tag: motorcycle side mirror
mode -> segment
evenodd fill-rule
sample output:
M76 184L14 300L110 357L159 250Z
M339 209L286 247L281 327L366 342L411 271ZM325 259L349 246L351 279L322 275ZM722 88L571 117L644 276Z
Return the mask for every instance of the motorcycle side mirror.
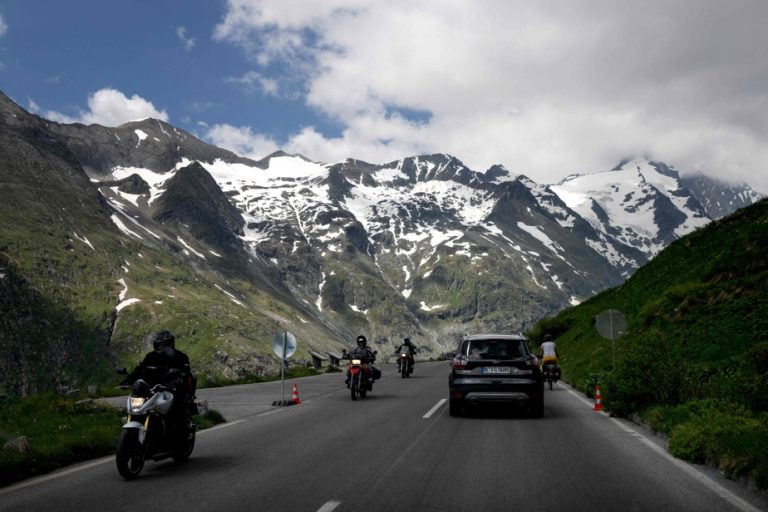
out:
M121 368L116 368L116 373L122 375L127 375L128 373L126 368L124 367L119 367Z
M375 355L378 353L377 350L374 350L373 353Z

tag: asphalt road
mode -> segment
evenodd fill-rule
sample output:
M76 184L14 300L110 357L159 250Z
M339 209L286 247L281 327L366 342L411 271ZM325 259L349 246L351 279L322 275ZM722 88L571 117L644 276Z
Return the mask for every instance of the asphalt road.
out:
M768 500L704 468L686 464L668 457L657 441L633 425L592 410L591 403L563 384L546 391L544 418L535 420L516 410L481 409L464 418L451 418L446 410L448 362L418 364L412 379L401 379L392 365L383 365L384 375L368 398L352 402L340 373L286 381L285 394L288 399L296 382L302 404L285 408L270 405L281 398L280 382L201 390L197 394L225 416L229 423L199 433L194 453L187 463L148 462L139 480L126 483L118 474L111 456L0 489L0 511L209 511L470 511L701 511L768 510Z

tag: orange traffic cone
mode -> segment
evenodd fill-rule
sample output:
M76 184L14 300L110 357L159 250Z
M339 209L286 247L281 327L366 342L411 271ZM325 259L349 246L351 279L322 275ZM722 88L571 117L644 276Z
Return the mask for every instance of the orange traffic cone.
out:
M298 389L297 384L293 383L292 396L292 400L294 404L300 404L301 402L299 398Z
M595 403L593 409L593 410L598 411L602 411L603 409L601 397L600 385L596 385L595 390Z

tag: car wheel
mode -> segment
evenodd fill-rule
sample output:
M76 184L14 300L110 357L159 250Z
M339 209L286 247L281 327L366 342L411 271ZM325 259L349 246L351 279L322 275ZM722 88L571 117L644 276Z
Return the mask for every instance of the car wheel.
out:
M457 399L449 399L449 414L454 417L461 416L463 406L462 405L462 401Z
M543 394L533 399L531 406L531 417L536 418L542 418L544 413L544 399Z

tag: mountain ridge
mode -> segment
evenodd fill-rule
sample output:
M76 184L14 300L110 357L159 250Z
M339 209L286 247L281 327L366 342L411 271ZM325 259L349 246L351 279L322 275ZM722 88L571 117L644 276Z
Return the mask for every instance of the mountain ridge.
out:
M484 173L469 170L458 158L444 154L413 156L379 165L352 159L329 165L279 151L256 162L214 147L157 120L145 120L112 129L94 125L59 125L29 114L2 95L0 108L11 116L1 124L8 161L17 162L13 176L41 197L55 193L49 182L38 178L9 140L21 133L32 133L31 143L39 154L60 154L59 174L79 176L66 201L81 201L83 212L65 219L32 192L13 203L13 225L0 227L0 255L26 276L34 290L50 288L45 279L30 272L47 264L33 242L35 234L22 212L41 213L59 235L50 241L49 252L77 255L75 259L100 268L87 288L72 280L56 299L69 302L75 318L83 318L78 308L93 309L102 337L91 337L105 365L123 363L146 347L141 330L172 327L206 379L236 379L278 367L268 348L271 332L289 328L306 341L297 352L297 364L309 359L308 352L339 351L361 331L385 354L407 334L422 348L422 356L436 356L451 348L458 335L478 330L523 331L542 318L620 283L672 239L697 226L702 212L680 192L681 185L661 165L638 161L647 179L670 186L634 186L635 172L618 169L613 177L624 176L625 195L610 201L575 189L577 177L557 185L540 185L497 164ZM15 197L7 165L0 176L3 198ZM59 270L68 272L78 262L57 257ZM27 241L22 250L8 250L15 237ZM85 377L79 373L69 378L73 383ZM85 202L75 199L84 192L90 199ZM579 191L584 204L572 200ZM81 220L96 215L96 224Z

